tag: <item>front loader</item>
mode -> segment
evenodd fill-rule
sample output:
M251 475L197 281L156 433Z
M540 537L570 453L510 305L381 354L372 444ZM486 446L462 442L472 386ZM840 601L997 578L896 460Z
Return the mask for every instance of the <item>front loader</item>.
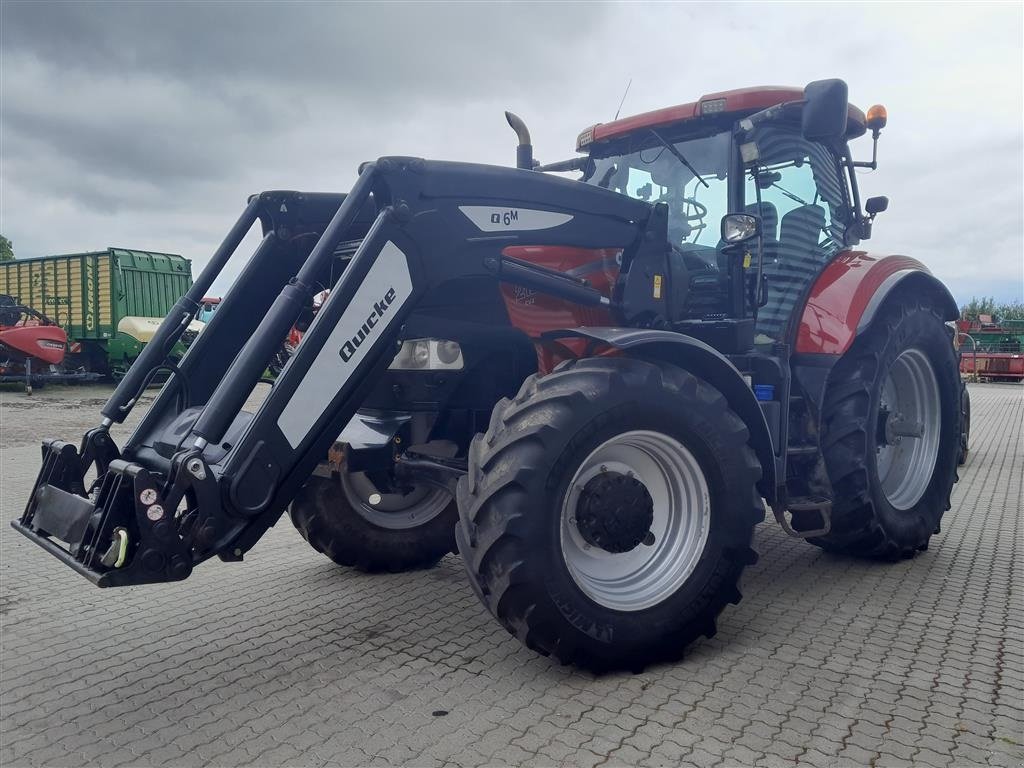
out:
M678 656L692 639L713 633L720 610L739 599L739 575L756 560L751 538L767 504L788 533L829 549L889 560L924 549L948 504L960 432L957 363L943 323L957 312L949 294L918 261L852 251L888 201L874 197L862 214L847 140L884 125L884 112L866 116L847 103L845 83L833 79L797 89L764 88L713 94L698 102L589 128L579 139L580 157L542 167L534 161L526 125L509 115L520 138L516 169L390 156L365 165L348 195L277 192L256 194L217 252L102 409L102 420L78 446L47 439L39 477L16 529L101 587L177 581L210 556L239 561L286 509L307 541L338 562L373 571L427 566L457 547L478 597L504 626L532 649L592 668L637 667ZM177 365L166 359L218 274L257 220L264 237L207 326ZM125 419L155 370L173 374L123 449L113 444L108 427ZM243 406L294 326L306 330L255 414ZM330 292L313 316L313 296ZM578 181L555 175L579 170Z

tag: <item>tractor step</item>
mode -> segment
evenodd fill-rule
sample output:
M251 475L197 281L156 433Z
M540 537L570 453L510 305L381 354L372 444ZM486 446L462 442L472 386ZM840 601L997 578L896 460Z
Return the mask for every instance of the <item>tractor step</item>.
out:
M831 529L831 519L832 499L822 496L791 497L785 507L773 507L773 513L778 523L789 536L796 538L805 539L823 536L829 533ZM795 530L786 516L787 511L792 515L797 513L814 512L818 514L821 520L820 527L812 530L800 531Z

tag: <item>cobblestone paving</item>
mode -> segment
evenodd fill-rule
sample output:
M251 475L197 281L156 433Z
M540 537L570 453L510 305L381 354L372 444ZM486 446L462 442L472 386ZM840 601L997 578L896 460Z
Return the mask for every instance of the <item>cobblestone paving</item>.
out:
M821 553L766 522L757 533L761 562L747 572L744 602L722 615L716 638L696 644L685 660L637 674L596 677L554 664L522 648L486 615L467 586L455 556L429 572L371 577L334 566L307 546L284 519L240 564L207 563L185 584L100 591L6 527L20 511L38 466L36 446L6 446L2 453L2 598L2 708L0 765L230 765L297 766L530 764L534 765L1013 766L1024 762L1024 646L1021 609L1024 389L1009 386L973 385L974 446L939 537L915 560L886 566ZM20 412L8 408L0 414L10 426Z

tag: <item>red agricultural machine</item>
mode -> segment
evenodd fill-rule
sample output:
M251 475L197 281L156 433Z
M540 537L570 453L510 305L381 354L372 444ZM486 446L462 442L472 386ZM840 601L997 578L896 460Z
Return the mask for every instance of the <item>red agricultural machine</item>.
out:
M65 331L46 316L29 307L23 305L14 297L0 293L0 382L17 381L25 383L30 393L33 382L40 383L62 364L67 346L67 337Z
M961 372L969 377L990 381L1024 381L1024 320L997 321L991 315L983 314L974 320L960 320L956 323L961 349Z
M855 169L877 163L853 160L848 143L870 130L876 141L887 119L879 106L865 114L848 103L845 82L826 79L801 89L762 87L711 94L691 103L593 126L579 135L579 157L540 166L522 120L507 115L520 140L516 169L392 156L365 164L348 195L271 191L255 195L205 269L117 388L81 445L44 441L42 469L17 530L100 587L183 580L206 558L238 561L286 511L309 544L339 563L371 571L427 567L457 548L477 597L505 628L532 649L591 668L634 667L678 656L693 638L712 634L720 611L740 599L739 576L756 558L751 541L768 505L787 533L834 552L893 561L925 550L950 504L961 434L961 386L949 322L959 314L947 289L915 258L870 254L859 248L888 199L860 200ZM113 444L108 427L126 418L151 370L162 365L218 273L257 220L264 239L123 449ZM255 414L243 405L293 327L312 316L313 296L331 290Z
M28 394L32 394L33 386L41 386L47 383L77 383L97 380L101 375L80 370L70 370L64 365L68 342L65 330L50 318L31 307L23 304L15 297L0 293L0 383L15 382L24 383Z

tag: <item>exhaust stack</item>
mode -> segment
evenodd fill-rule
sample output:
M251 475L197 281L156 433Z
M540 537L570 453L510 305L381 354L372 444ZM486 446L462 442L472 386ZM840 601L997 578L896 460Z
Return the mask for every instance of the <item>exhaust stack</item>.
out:
M519 143L517 147L517 154L516 167L521 169L532 170L534 166L533 153L532 145L529 130L523 120L513 113L506 111L505 116L511 128L516 132Z

